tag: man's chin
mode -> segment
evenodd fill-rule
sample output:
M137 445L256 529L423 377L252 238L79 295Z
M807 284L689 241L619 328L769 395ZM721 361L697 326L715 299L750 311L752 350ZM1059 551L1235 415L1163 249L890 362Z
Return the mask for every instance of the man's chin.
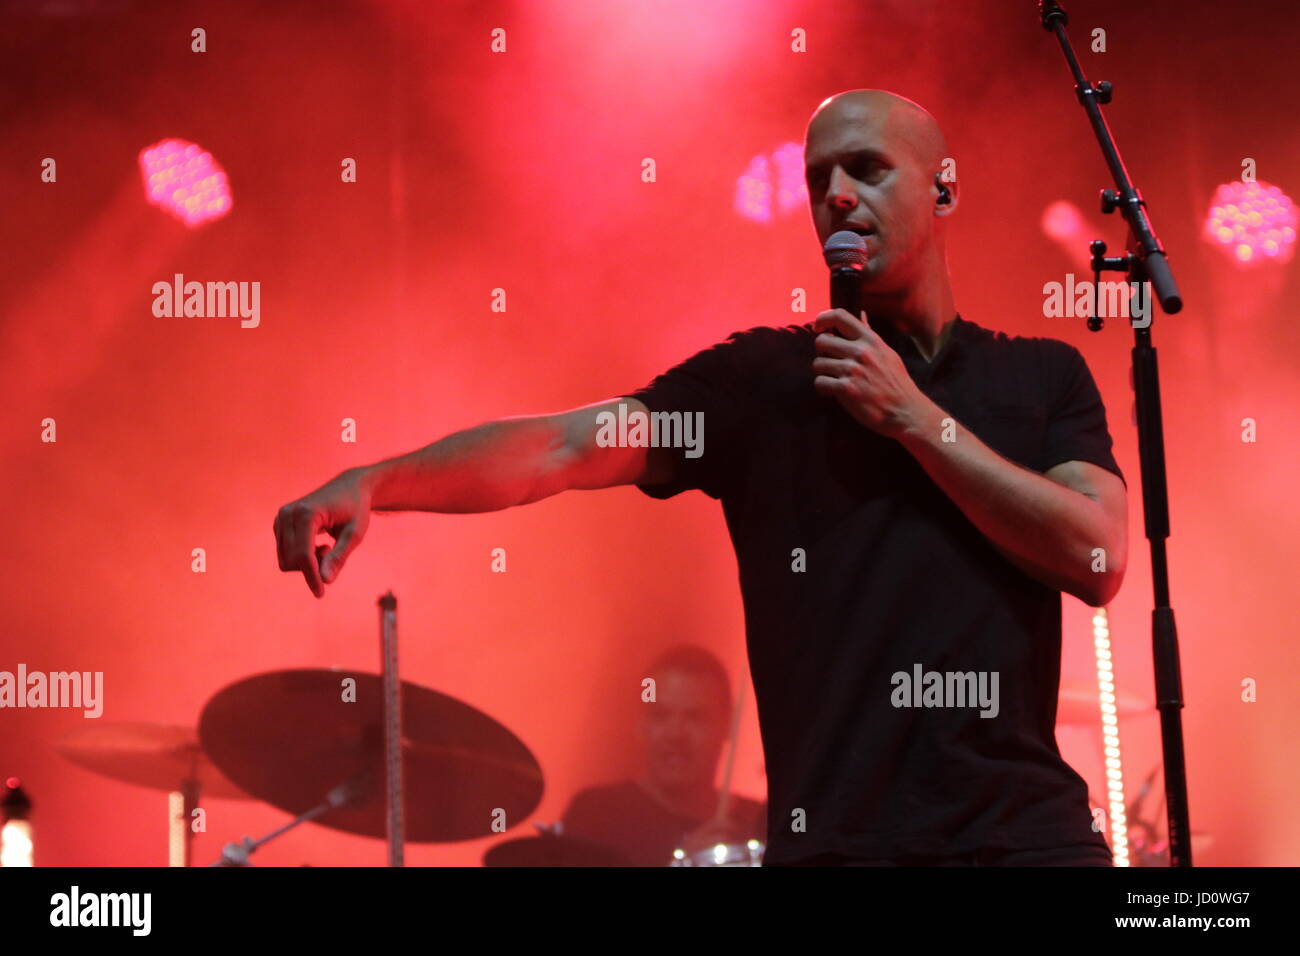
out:
M891 274L888 261L875 264L878 268L873 268L869 265L868 270L861 284L861 290L864 295L871 296L887 296L898 292L907 287L907 281L901 281L896 274Z
M889 280L890 260L884 255L879 255L869 259L863 278L863 287L868 288L874 285L878 285Z
M672 763L666 763L658 768L656 778L662 786L668 789L677 790L687 789L696 777L689 767L676 765Z

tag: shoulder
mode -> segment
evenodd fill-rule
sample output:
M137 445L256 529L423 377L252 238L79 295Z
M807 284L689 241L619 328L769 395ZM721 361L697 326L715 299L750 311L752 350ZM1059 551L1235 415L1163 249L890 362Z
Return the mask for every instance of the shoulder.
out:
M656 384L683 383L707 383L760 388L774 379L774 370L782 368L804 368L814 353L812 326L791 325L783 327L759 326L733 332L724 340L695 353L661 375Z
M1069 395L1091 383L1091 374L1083 355L1077 347L1065 341L1051 337L1010 335L1004 332L984 328L966 321L963 333L973 348L984 377L998 381L1002 391L1048 408L1057 408Z
M614 800L624 800L640 791L633 782L629 780L591 786L583 789L575 795L574 801L599 802Z
M639 788L631 781L613 783L593 786L580 790L572 799L564 815L566 820L575 815L597 814L606 809L625 809L630 803L638 801L640 794Z
M1010 335L1005 332L986 328L963 319L967 337L979 347L1003 356L1010 360L1055 368L1064 368L1082 361L1082 355L1076 347L1064 341L1049 337Z
M724 342L714 348L724 348L736 355L748 358L760 358L766 355L780 355L811 348L815 335L810 324L798 325L793 324L785 326L757 326L731 333Z

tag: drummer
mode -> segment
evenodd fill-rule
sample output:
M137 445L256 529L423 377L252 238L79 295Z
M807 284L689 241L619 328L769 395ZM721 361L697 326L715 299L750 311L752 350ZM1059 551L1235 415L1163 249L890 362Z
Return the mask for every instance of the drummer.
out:
M584 789L574 797L562 818L564 835L595 842L618 852L633 866L664 866L670 862L674 850L718 843L738 843L765 837L767 808L756 801L732 795L725 825L715 819L720 795L715 785L719 758L728 736L732 704L730 680L724 667L714 655L700 647L678 646L658 657L646 673L655 681L654 701L643 703L638 727L642 769L635 779Z

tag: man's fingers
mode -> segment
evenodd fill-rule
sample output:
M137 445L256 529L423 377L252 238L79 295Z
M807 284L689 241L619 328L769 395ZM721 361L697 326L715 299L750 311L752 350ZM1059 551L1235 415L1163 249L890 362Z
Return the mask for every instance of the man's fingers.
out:
M273 529L276 541L276 549L278 565L281 572L291 570L287 565L284 548L284 542L281 519L282 511L277 512L273 525Z
M858 367L857 362L851 359L843 358L836 358L825 356L819 356L812 362L812 369L815 374L837 377L845 377L852 376Z
M318 557L315 551L315 538L320 519L314 508L302 504L288 506L281 514L279 521L282 568L287 571L300 570L310 588L317 597L323 596L324 590L319 574Z
M291 542L294 536L293 531L293 516L287 506L278 510L273 526L276 542L276 550L279 569L283 572L289 572L297 570L298 566L292 555Z
M866 351L864 340L851 340L836 335L820 334L814 339L815 351L820 355L836 358L856 360L863 356Z
M844 337L850 339L856 339L862 337L866 327L863 321L855 317L845 310L841 309L832 309L820 313L814 321L814 330L820 332L834 330Z
M315 596L319 598L324 596L324 584L321 579L319 568L319 561L322 554L327 550L327 546L322 545L315 547L310 547L306 553L300 567L307 583Z
M355 519L347 524L338 536L334 545L328 552L320 563L320 572L323 579L326 583L333 583L347 558L359 543L365 531Z
M815 389L819 394L832 397L837 397L845 392L847 386L843 379L836 377L819 375L814 378L813 384Z

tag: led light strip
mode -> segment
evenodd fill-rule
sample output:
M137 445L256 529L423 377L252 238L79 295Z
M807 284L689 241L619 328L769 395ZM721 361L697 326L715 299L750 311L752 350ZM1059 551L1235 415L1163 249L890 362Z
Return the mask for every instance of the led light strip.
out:
M1115 867L1128 867L1130 863L1128 846L1126 810L1113 667L1107 612L1103 607L1095 610L1093 620L1094 642L1096 654L1104 758L1108 790L1111 845Z
M185 840L186 836L184 827L188 825L184 811L184 796L182 792L176 791L168 793L169 822L168 847L168 867L185 867Z

